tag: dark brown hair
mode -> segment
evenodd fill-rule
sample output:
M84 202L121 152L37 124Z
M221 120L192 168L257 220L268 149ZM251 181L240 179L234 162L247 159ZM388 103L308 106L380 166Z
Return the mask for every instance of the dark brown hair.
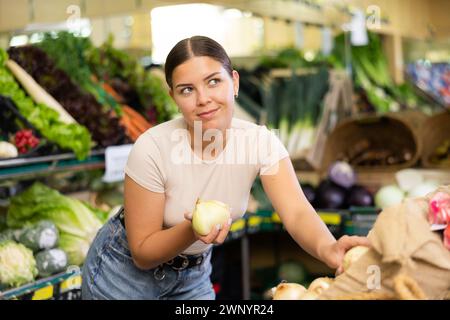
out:
M204 36L193 36L193 37L184 39L180 41L172 48L167 57L165 64L165 73L166 81L170 88L172 88L172 75L175 68L192 57L201 56L207 56L221 63L225 70L232 76L232 68L231 61L224 48L219 43L212 39Z

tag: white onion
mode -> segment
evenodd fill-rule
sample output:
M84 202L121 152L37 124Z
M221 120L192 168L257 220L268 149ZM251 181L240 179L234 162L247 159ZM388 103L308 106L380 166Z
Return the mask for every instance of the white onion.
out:
M356 246L351 249L344 254L343 267L344 271L347 271L350 267L350 266L361 258L361 256L365 254L370 248L365 246Z
M293 283L282 283L277 286L273 295L273 300L300 300L302 295L307 291L305 287L299 284Z
M316 293L317 292L307 290L309 291L304 292L300 297L300 300L317 300L318 296L320 295Z
M312 281L308 289L308 291L313 292L319 295L324 291L328 289L331 285L333 283L333 279L326 277L316 278L313 282Z
M213 200L204 201L198 200L192 216L192 226L194 231L200 235L204 236L208 235L211 231L216 225L220 225L222 227L227 223L231 216L230 210L227 205L219 201Z

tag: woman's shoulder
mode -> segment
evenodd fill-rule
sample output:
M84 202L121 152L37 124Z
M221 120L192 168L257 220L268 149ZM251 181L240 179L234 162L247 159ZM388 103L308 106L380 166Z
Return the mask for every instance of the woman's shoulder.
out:
M184 117L179 117L172 119L159 124L155 126L154 126L146 131L145 134L148 134L154 137L163 136L167 136L167 135L172 133L174 130L179 129L184 129L185 127L185 122L183 118Z
M134 144L136 149L141 146L144 148L148 148L153 145L159 149L163 149L166 144L171 141L173 133L178 129L184 130L185 127L183 118L177 118L164 122L150 128L139 136L139 137Z

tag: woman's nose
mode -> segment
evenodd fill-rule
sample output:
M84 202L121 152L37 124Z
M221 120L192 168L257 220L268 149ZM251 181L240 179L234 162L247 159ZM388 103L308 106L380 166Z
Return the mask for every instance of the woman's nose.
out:
M210 101L211 100L209 95L207 91L208 90L203 89L199 89L197 92L197 105L202 106L208 104Z

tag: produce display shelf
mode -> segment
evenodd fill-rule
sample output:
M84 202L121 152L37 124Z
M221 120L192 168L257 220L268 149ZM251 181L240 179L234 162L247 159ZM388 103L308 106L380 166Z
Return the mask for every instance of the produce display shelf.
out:
M0 161L0 180L38 175L45 173L63 171L69 170L74 171L103 168L105 161L104 157L105 151L103 148L98 150L93 150L87 159L81 161L77 160L74 154L70 153L37 157L6 160Z
M56 300L63 299L67 300L80 299L81 281L81 270L77 267L73 268L68 268L66 272L60 273L47 278L40 279L36 281L16 288L9 289L5 291L0 291L0 300ZM233 222L229 233L225 243L239 239L242 243L242 266L245 271L243 277L244 296L250 298L250 282L249 240L248 236L254 234L265 232L286 232L277 213L269 210L262 210L255 213L248 213L241 218ZM375 208L368 207L366 208L351 208L348 210L316 210L321 218L327 225L334 236L339 236L343 234L360 234L360 232L352 232L352 228L357 226L358 220L351 219L352 215L367 215L368 220L363 220L364 226L370 228L371 218L380 211Z
M40 279L34 282L15 288L4 291L0 291L0 300L35 300L68 299L75 299L79 298L79 292L81 288L81 272L79 268L68 268L66 272L60 273L46 278Z
M380 210L373 207L353 207L346 210L315 209L322 220L328 227L331 233L336 237L346 234L350 235L363 233L360 227L362 221L365 228L371 228ZM286 231L277 213L269 210L261 210L254 213L246 213L243 218L236 220L231 226L229 234L225 241L230 241L238 239L245 235L249 235L261 232L271 232Z

